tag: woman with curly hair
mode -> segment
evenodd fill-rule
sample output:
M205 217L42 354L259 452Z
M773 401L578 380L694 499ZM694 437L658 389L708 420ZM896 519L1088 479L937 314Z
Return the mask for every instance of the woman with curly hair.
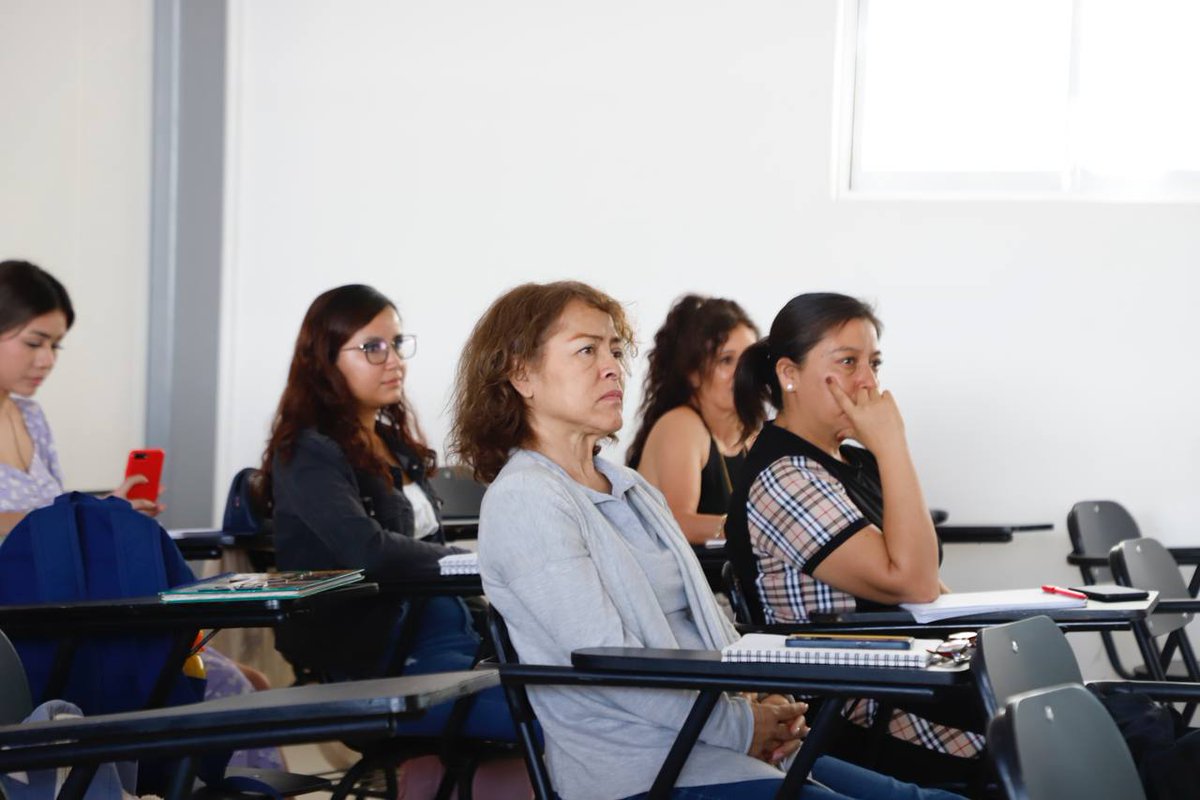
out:
M683 533L693 545L721 536L731 494L744 468L747 441L754 433L743 428L733 403L733 378L740 354L758 339L758 331L744 310L733 300L686 295L673 305L648 354L649 369L644 382L641 425L626 456L626 462L662 492Z

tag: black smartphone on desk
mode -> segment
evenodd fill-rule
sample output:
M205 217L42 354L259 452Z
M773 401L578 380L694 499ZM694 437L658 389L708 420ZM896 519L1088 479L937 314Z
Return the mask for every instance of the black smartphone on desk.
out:
M1110 584L1100 584L1075 587L1070 588L1087 596L1089 600L1094 600L1100 602L1126 602L1144 600L1149 597L1148 591L1131 587L1127 587Z

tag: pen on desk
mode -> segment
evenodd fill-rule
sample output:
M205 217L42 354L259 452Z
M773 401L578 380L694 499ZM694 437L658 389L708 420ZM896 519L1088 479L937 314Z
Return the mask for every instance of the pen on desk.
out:
M1046 584L1041 587L1043 592L1057 594L1073 598L1087 600L1087 594L1058 586Z

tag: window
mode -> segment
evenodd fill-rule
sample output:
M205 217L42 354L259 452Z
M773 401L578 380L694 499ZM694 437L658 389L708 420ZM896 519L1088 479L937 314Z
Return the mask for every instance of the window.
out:
M848 0L854 52L849 160L842 185L862 193L1008 192L1149 199L1200 199L1200 49L1200 3L1195 0L877 0Z

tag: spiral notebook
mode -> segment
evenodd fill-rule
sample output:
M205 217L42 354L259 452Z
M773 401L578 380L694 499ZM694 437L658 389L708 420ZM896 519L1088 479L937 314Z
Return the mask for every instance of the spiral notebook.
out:
M472 552L445 556L439 559L439 571L442 576L461 575L479 575L478 553Z
M806 647L788 647L786 643L787 637L783 635L750 633L743 636L737 641L721 650L723 662L758 662L910 668L926 668L933 658L931 651L943 642L937 639L914 639L909 650L873 650L842 648Z

